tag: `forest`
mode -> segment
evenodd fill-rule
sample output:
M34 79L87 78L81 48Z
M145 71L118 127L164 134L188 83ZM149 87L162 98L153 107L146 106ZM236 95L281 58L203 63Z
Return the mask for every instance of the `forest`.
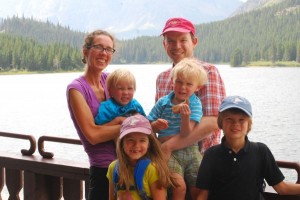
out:
M257 10L220 21L203 24L195 25L199 43L195 51L195 55L198 59L213 63L229 63L233 66L240 66L257 61L270 61L273 63L280 61L291 61L300 63L300 0L286 0L279 4ZM83 39L86 33L72 30L59 24L53 24L50 22L43 22L28 18L15 16L0 21L0 71L22 70L27 71L69 71L80 70L84 67L81 61L82 56L81 51ZM149 64L170 62L162 46L162 37L145 36L126 40L118 40L112 64Z

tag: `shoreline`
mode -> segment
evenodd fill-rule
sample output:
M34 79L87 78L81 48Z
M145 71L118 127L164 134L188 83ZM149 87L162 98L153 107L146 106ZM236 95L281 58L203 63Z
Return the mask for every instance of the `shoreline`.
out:
M275 62L269 61L258 61L254 62L251 62L244 66L247 67L300 67L300 63L295 61L278 61L274 63Z
M255 62L250 62L246 64L242 64L241 66L235 66L238 67L300 67L300 63L295 61L279 61L274 63L270 61L257 61ZM64 71L35 71L19 70L15 70L15 69L7 71L1 71L0 69L0 75L13 75L32 74L40 74L59 73L65 73L82 72L84 69L84 65L82 69L83 70ZM224 65L231 65L228 63L212 63L215 65L219 65L217 64ZM115 64L113 65L117 65L119 64Z

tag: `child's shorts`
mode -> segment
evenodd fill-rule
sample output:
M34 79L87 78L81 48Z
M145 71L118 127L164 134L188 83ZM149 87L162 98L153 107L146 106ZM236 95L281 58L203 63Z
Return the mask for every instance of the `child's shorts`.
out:
M199 151L198 145L193 145L186 148L175 151L173 151L171 156L168 162L168 165L171 171L179 174L184 177L185 181L188 186L196 186L196 181L202 157Z

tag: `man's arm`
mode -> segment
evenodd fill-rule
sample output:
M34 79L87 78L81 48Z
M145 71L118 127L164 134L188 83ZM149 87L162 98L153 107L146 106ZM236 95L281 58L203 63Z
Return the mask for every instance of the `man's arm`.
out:
M166 152L172 152L172 151L181 149L196 143L202 140L207 137L207 136L213 132L218 129L217 120L217 116L203 116L200 122L196 126L194 130L188 136L184 136L184 137L179 134L176 135L171 138L167 141L162 144L162 149Z

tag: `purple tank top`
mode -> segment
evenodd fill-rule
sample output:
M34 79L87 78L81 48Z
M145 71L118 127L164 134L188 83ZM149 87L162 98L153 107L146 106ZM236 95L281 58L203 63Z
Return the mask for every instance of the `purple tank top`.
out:
M89 158L90 165L102 168L108 168L108 166L112 161L116 159L115 145L113 141L110 141L93 145L88 142L83 134L80 129L71 110L69 98L69 90L74 89L78 90L83 96L85 98L88 105L94 117L96 116L100 103L97 98L94 92L83 76L80 77L72 81L67 87L67 97L68 107L70 112L71 118L77 131L79 137ZM107 89L105 81L108 74L103 72L102 72L100 81L102 86L103 86L106 98L107 99L109 98Z

